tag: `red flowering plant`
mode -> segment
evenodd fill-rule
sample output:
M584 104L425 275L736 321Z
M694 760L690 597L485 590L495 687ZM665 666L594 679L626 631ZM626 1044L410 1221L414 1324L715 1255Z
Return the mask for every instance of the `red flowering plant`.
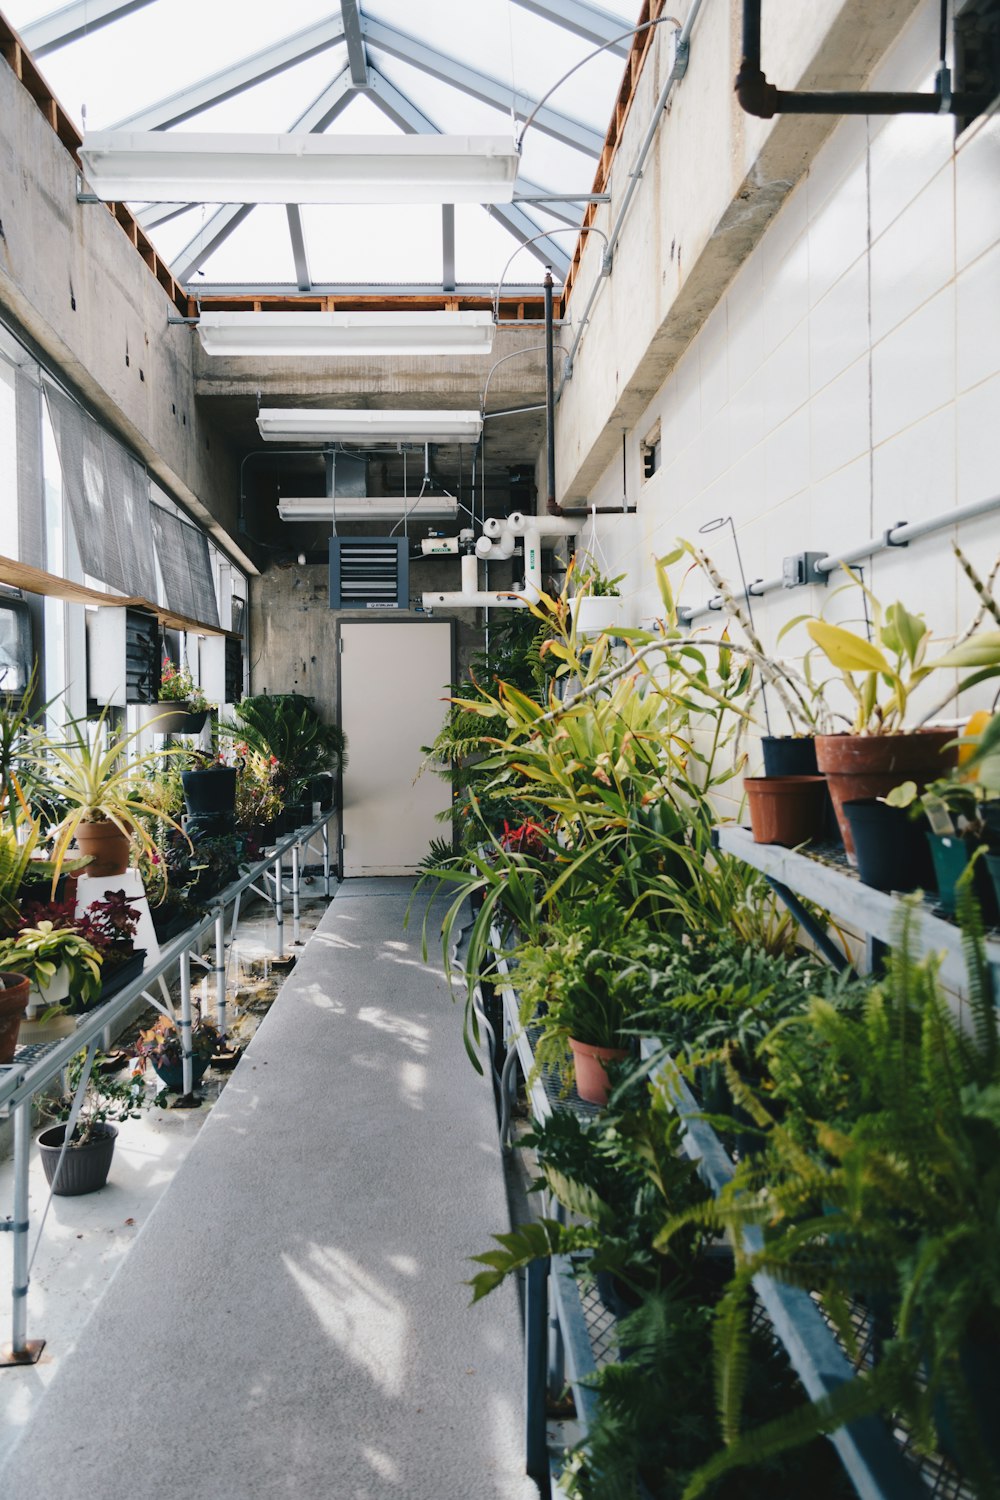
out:
M550 850L547 841L552 835L551 830L545 825L526 817L523 822L513 827L504 819L503 834L499 840L501 847L505 853L522 853L531 855L537 858L545 858Z
M190 669L186 665L179 667L164 655L161 666L161 677L158 698L159 702L186 703L192 713L201 713L209 707L208 702L200 686L194 682Z

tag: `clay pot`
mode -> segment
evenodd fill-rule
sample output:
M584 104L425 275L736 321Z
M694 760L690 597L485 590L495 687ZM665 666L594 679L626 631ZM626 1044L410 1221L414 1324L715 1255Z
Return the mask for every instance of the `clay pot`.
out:
M957 762L957 746L945 749L956 736L952 729L878 736L822 735L816 738L818 768L826 777L848 858L852 864L856 863L853 839L849 822L843 811L843 803L886 796L904 781L913 780L921 791L928 783L947 773Z
M593 1046L570 1038L569 1046L573 1054L577 1092L581 1100L598 1105L606 1105L609 1091L609 1082L605 1067L605 1062L624 1059L628 1054L626 1049Z
M109 820L79 822L76 833L76 841L82 855L91 856L91 862L85 872L88 876L104 877L124 874L128 867L130 847L129 837Z
M825 779L818 775L770 777L747 777L744 781L755 843L780 845L793 847L822 837L827 791Z
M0 973L0 1064L12 1063L17 1044L20 1025L27 1009L30 987L29 977L13 972Z

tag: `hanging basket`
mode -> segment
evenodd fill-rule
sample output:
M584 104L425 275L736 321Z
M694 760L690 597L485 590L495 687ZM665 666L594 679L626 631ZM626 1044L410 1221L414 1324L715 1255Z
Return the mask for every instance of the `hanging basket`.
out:
M192 735L200 733L207 719L208 709L193 711L186 701L175 701L138 705L139 720L142 726L160 735Z
M579 595L569 600L577 635L614 634L624 623L624 601L619 595Z

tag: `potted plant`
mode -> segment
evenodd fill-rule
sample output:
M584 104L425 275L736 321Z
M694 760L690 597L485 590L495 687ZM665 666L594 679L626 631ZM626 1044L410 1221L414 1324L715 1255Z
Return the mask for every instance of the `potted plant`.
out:
M197 826L204 833L219 831L231 826L235 810L237 769L227 765L218 755L195 754L190 768L182 772L181 777L185 807L189 818L197 820Z
M187 664L178 667L165 655L162 662L158 703L139 705L140 722L160 735L199 734L207 718L209 705L201 688L194 681Z
M588 559L586 566L578 574L576 580L576 592L566 599L572 616L574 630L578 636L597 635L604 633L614 634L623 622L624 603L618 585L624 580L624 574L612 578L606 577L592 560Z
M83 1101L71 1139L65 1144L66 1127L88 1054L83 1050L72 1061L68 1070L68 1089L65 1094L42 1105L44 1113L58 1122L39 1133L38 1145L46 1178L55 1195L76 1196L99 1190L107 1182L117 1136L116 1124L139 1116L145 1105L145 1088L141 1075L133 1074L128 1081L117 1080L101 1071L102 1054L95 1054Z
M183 1053L181 1037L174 1024L168 1017L160 1016L152 1027L141 1032L135 1046L135 1054L142 1068L148 1060L166 1088L172 1092L181 1092L183 1085ZM216 1026L208 1019L199 1019L193 1024L191 1041L193 1086L197 1086L210 1064L220 1044L220 1034Z
M843 805L851 800L884 797L906 779L922 787L956 763L953 731L905 727L912 694L931 673L943 669L971 669L968 676L953 683L946 698L926 718L940 712L961 690L1000 672L1000 632L980 632L935 659L927 659L932 634L921 615L910 613L899 601L883 609L870 590L861 584L871 612L871 641L865 633L811 618L806 627L815 645L838 671L855 704L855 717L849 733L817 736L817 761L828 782L849 859L854 860L853 836Z
M125 890L105 890L104 898L91 902L80 920L80 928L101 954L103 965L102 1002L123 988L142 971L146 956L146 949L136 949L134 940L141 914L140 908L131 904Z
M28 976L32 982L27 1019L34 1020L39 1011L48 1012L52 1006L61 1007L68 998L84 1007L100 993L102 956L95 946L76 925L59 925L50 918L43 917L33 925L26 922L15 936L0 939L0 970L19 972Z
M570 1056L578 1095L585 1102L603 1105L608 1099L609 1083L606 1064L627 1058L631 1039L628 1028L646 998L647 973L634 961L648 940L645 924L634 918L626 929L622 909L611 897L596 896L547 923L538 943L524 944L516 953L516 981L520 997L522 1024L538 1034L533 1046L539 1068L550 1067L568 1077Z
M258 765L266 766L268 784L278 792L293 827L311 821L311 782L317 772L328 770L339 772L346 762L346 740L339 726L324 724L306 696L295 694L246 696L235 708L233 722L220 724L220 733L232 736L236 755L245 761L248 756L259 757Z
M13 1061L18 1041L19 1030L28 1006L30 987L29 976L8 971L0 973L0 1064L6 1064Z
M171 750L129 756L140 731L120 736L109 732L105 708L91 734L86 722L69 721L63 740L38 735L33 760L45 794L69 809L51 832L54 838L53 865L58 876L74 838L82 854L90 856L87 874L102 876L120 874L127 870L132 836L146 849L154 844L144 825L142 814L157 816L176 828L178 824L142 798L141 773Z

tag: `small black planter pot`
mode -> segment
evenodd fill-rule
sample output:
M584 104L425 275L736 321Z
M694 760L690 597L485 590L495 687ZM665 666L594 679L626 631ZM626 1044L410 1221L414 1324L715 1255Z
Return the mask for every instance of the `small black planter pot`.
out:
M38 1144L46 1179L56 1196L75 1196L97 1191L106 1185L112 1160L117 1132L116 1127L110 1124L96 1125L94 1137L88 1144L67 1148L57 1182L53 1185L65 1134L65 1124L58 1124L40 1132Z
M189 815L234 814L235 808L237 771L232 767L221 766L213 769L182 772L182 780L186 809Z
M142 973L147 953L145 949L134 950L129 957L111 971L103 982L100 995L100 1004L109 999Z
M890 806L875 797L844 803L844 812L849 821L856 851L858 872L862 883L883 891L909 892L917 889L936 890L935 873L926 838L926 820L913 820L906 810Z
M765 777L776 777L808 775L818 775L814 737L774 736L764 736L761 741L764 759Z
M150 1059L157 1075L166 1088L172 1092L181 1093L183 1089L183 1064L159 1064L154 1059ZM207 1057L194 1055L192 1059L192 1087L196 1088L209 1067L211 1059Z

